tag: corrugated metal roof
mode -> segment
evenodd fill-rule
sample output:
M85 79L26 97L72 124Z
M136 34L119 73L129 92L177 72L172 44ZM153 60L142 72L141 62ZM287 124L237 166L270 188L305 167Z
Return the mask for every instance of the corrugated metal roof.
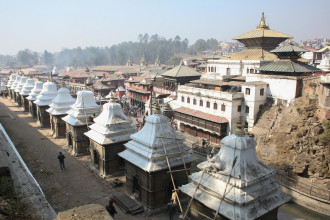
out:
M257 48L253 49L248 49L232 54L229 55L220 59L221 60L278 60L278 58L275 54L271 53L266 50L260 48Z
M192 69L181 64L174 68L162 74L162 76L179 77L199 76L202 74Z
M218 123L228 123L228 121L227 119L223 117L217 116L210 114L195 110L189 108L181 107L177 109L174 110L177 112L186 114L194 116L200 118L210 121L212 121Z
M286 60L280 60L282 61L277 61L273 63L262 64L260 68L259 67L259 71L264 72L278 72L295 73L293 72L300 73L308 73L322 71L319 69L304 63L298 61Z
M308 50L304 49L294 45L287 45L285 46L281 46L274 49L269 52L275 53L288 52L298 52L296 53L308 52Z

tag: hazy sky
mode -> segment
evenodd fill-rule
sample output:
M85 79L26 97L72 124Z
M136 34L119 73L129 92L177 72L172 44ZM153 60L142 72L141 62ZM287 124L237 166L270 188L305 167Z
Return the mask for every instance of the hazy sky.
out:
M190 45L200 38L206 39L211 38L229 41L234 37L246 32L255 28L260 20L262 11L265 11L266 21L270 28L292 36L297 41L308 39L330 37L330 0L262 0L258 1L252 0L141 0L134 1L115 0L0 0L0 54L7 54L14 55L20 50L27 48L39 52L46 50L53 52L59 51L63 48L73 48L79 46L83 48L87 46L108 46L125 41L135 41L140 33L156 34L168 38L178 35L183 39L188 38Z

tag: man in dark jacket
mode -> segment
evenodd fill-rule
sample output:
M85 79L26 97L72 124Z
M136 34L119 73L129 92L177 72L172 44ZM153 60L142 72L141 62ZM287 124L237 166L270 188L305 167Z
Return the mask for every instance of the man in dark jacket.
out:
M63 169L65 169L64 161L65 157L62 153L63 152L59 152L59 154L57 158L59 160L60 166L60 170L62 173Z
M117 213L115 207L113 205L113 200L109 200L109 203L106 207L106 208L110 215L114 218L114 215Z

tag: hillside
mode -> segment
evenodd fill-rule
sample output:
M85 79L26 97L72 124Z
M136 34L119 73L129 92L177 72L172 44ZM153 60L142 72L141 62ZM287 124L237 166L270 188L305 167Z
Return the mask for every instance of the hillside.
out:
M316 182L323 185L329 182L330 175L329 166L329 139L330 125L329 120L324 119L321 121L318 115L319 110L317 103L317 98L312 98L302 97L296 100L295 104L288 107L282 106L265 106L260 118L252 131L258 144L257 149L258 156L266 163L279 171L286 172L310 179L312 182Z

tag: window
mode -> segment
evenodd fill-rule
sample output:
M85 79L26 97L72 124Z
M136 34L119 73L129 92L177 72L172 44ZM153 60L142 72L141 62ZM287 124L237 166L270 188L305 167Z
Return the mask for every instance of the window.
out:
M264 94L264 88L260 89L260 96L263 96Z
M247 69L247 73L249 73L249 69Z
M211 102L207 101L206 106L208 108L210 108L210 103Z
M226 107L223 103L221 106L221 111L225 111L226 109Z
M184 96L182 96L181 99L182 102L184 102Z
M216 104L215 102L213 106L214 110L216 110L218 105L217 106L217 102Z
M249 113L249 108L250 107L246 106L245 111L245 113Z
M238 112L241 112L241 105L239 105L237 109Z
M228 67L226 70L226 75L230 75L231 71L230 67L229 69Z
M254 69L250 69L250 73L253 73L254 71Z
M245 90L245 94L248 95L250 95L250 88L246 88Z
M196 99L193 99L193 104L196 105Z
M187 103L190 103L190 97L187 97Z
M200 106L203 106L203 102L204 101L200 100Z

